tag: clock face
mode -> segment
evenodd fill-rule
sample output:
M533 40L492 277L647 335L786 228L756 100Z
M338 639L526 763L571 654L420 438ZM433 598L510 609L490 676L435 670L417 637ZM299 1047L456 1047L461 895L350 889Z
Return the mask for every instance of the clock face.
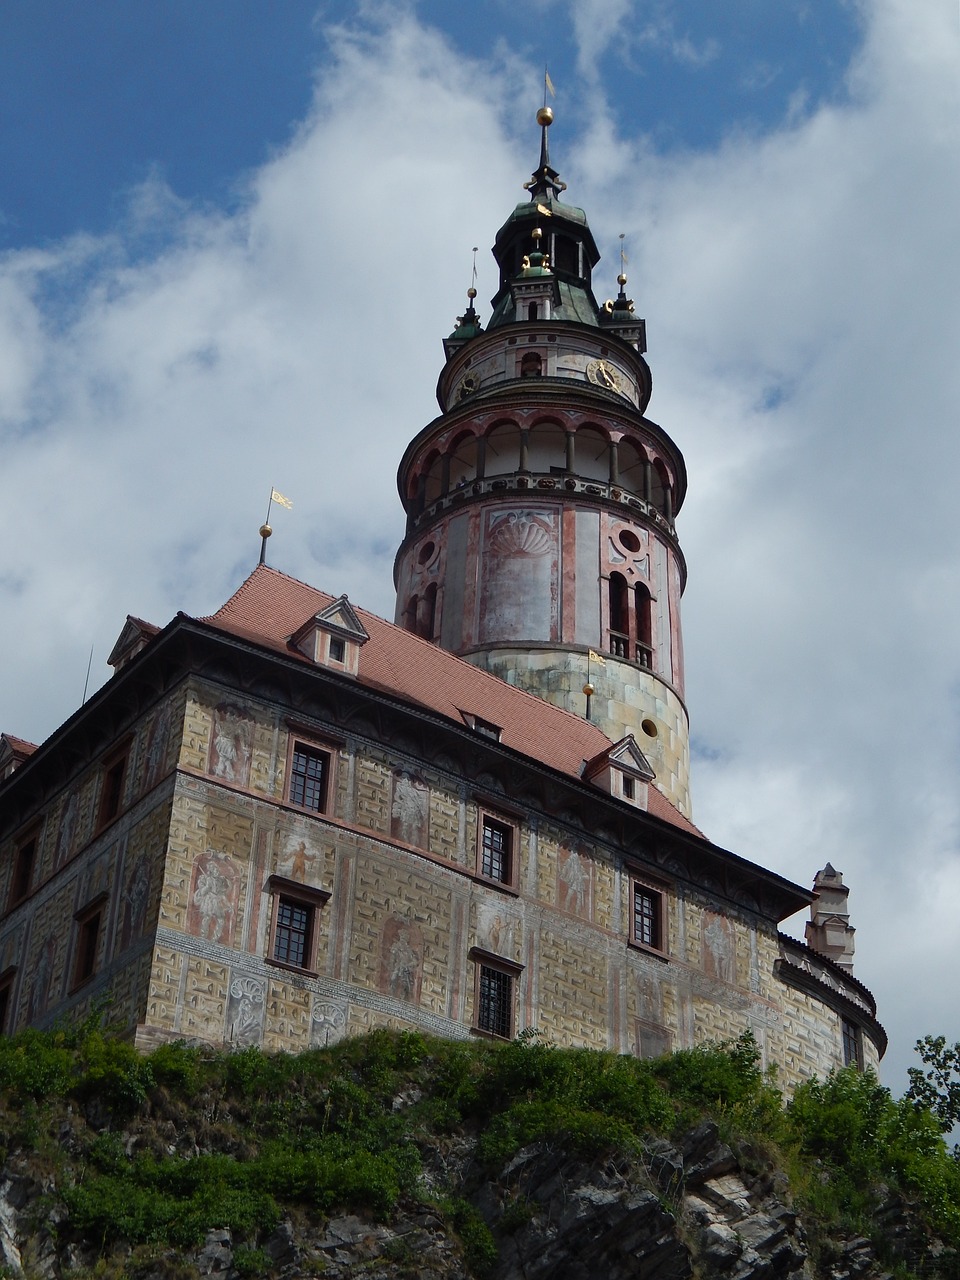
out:
M458 386L456 396L458 400L462 400L475 393L479 386L479 378L474 374L468 374L462 380Z
M586 368L587 380L602 388L622 393L623 387L622 380L618 371L605 360L597 359L589 362Z

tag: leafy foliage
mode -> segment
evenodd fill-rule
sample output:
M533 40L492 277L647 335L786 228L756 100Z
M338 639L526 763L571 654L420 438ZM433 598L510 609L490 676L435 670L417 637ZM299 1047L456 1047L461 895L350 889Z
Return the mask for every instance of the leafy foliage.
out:
M873 1074L850 1067L832 1072L824 1081L814 1079L799 1086L787 1109L787 1132L797 1152L808 1161L819 1176L807 1177L806 1198L823 1217L843 1219L862 1230L890 1186L917 1201L930 1227L955 1246L960 1244L960 1164L950 1157L943 1142L937 1117L907 1096L897 1101Z
M898 1101L870 1074L847 1069L801 1085L786 1108L749 1034L727 1044L704 1045L650 1061L585 1050L560 1050L533 1033L507 1044L434 1040L414 1032L380 1032L295 1056L248 1048L230 1054L170 1043L143 1057L91 1021L78 1028L0 1038L0 1126L5 1147L48 1144L55 1166L56 1194L68 1216L61 1229L74 1231L107 1250L117 1242L141 1248L183 1248L197 1244L212 1227L233 1231L237 1274L265 1274L270 1262L260 1246L283 1215L353 1209L386 1217L405 1197L431 1201L458 1236L473 1274L492 1274L497 1258L496 1239L459 1186L423 1188L421 1152L451 1141L472 1144L477 1170L496 1175L524 1146L553 1141L588 1158L609 1154L632 1162L651 1136L680 1135L705 1116L715 1120L728 1143L776 1157L790 1172L795 1193L817 1218L869 1235L875 1210L895 1191L915 1201L932 1229L953 1249L960 1247L960 1162L949 1157L941 1135L951 1112L957 1049L936 1038L924 1042L928 1074ZM520 1231L537 1210L520 1194L505 1202L498 1232ZM72 1113L69 1155L60 1153L65 1118Z
M908 1071L910 1085L906 1096L935 1114L942 1132L947 1133L960 1123L960 1042L949 1045L943 1035L935 1037L928 1035L916 1043L915 1049L927 1070L912 1066ZM954 1157L960 1159L960 1145L954 1148Z

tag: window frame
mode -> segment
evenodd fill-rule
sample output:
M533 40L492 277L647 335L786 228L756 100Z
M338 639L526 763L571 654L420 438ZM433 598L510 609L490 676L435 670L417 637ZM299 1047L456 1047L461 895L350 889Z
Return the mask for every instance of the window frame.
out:
M335 744L318 740L291 727L289 738L284 785L284 802L299 811L314 815L331 813L332 798L335 794L335 764L339 751ZM325 760L321 802L319 807L314 807L293 798L294 770L294 762L299 749L315 757L322 756Z
M478 806L477 828L476 871L478 878L487 884L516 893L518 884L520 829L517 821L501 812L482 805ZM504 875L496 875L484 869L486 848L485 833L488 828L492 831L498 831L507 838L506 859L507 866Z
M97 834L107 827L123 813L125 808L124 801L128 778L131 749L131 741L127 739L103 758L100 768L100 781L98 801L96 830ZM116 775L117 779L115 788L111 783L110 779Z
M852 1066L862 1072L865 1068L863 1052L863 1042L862 1029L854 1020L841 1016L841 1044L843 1063L844 1068Z
M320 913L331 897L330 892L310 886L280 875L271 875L265 886L272 896L269 934L264 959L266 964L294 973L315 977L319 976L316 962L320 931ZM297 965L276 957L281 906L286 903L309 910L308 929L304 947L304 965Z
M70 989L71 994L93 979L99 971L98 958L105 925L105 908L109 894L105 891L90 901L74 914L75 928L73 952L72 979ZM87 941L91 936L92 925L92 945Z
M0 1035L12 1035L12 1029L9 1025L11 1013L14 1012L12 998L14 986L18 970L16 966L9 966L0 976Z
M668 935L667 886L650 878L634 868L629 868L628 931L628 944L634 948L664 958L668 957ZM651 916L654 923L653 941L648 941L637 936L636 917L637 896L641 894L651 902L653 909Z
M37 823L26 830L15 840L12 864L12 870L5 910L10 911L28 899L33 891L33 884L36 873L40 848L41 824ZM23 856L27 850L31 850L29 864L26 875L22 875L23 865Z
M516 1034L519 981L524 969L523 965L497 954L478 947L472 947L468 956L474 964L474 988L472 1033L500 1041L513 1039ZM506 1033L481 1025L482 999L482 986L485 972L506 979L509 984L509 1019Z

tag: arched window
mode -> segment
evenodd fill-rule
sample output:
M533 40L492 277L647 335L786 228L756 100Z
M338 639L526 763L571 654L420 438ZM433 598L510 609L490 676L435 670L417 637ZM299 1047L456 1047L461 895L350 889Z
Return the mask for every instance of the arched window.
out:
M609 650L614 656L629 659L631 655L630 650L630 617L628 584L622 574L615 572L610 575L609 584Z
M619 445L619 479L622 487L637 496L642 498L644 494L645 458L639 449L630 440L622 439Z
M514 423L501 423L492 430L486 439L485 468L486 477L514 472L520 470L520 428Z
M663 463L658 459L653 462L651 500L654 508L663 514L668 515L670 500L668 496L670 485L668 473Z
M563 473L565 469L566 453L566 432L556 423L542 422L534 425L529 432L528 455L528 469L533 472L545 475Z
M408 601L403 614L403 628L415 634L418 628L418 616L419 598L415 593Z
M425 505L429 506L442 495L443 459L439 453L432 453L427 460L425 469L426 477L424 496Z
M538 318L538 304L534 302L528 303L528 321L536 321Z
M537 352L527 352L522 356L520 369L521 377L540 377L542 373L542 358ZM535 311L535 304L531 304L531 311ZM536 319L536 315L531 314L530 319Z
M576 472L581 477L600 481L605 483L609 481L610 473L610 451L608 438L598 427L584 426L577 429L575 442L576 454Z
M425 638L432 641L434 636L436 617L437 583L430 583L425 590L421 604L420 613L420 634Z
M643 666L653 669L653 602L648 588L643 583L637 583L634 589L636 629L636 660Z
M477 476L477 440L475 436L467 434L459 437L453 443L449 456L449 482L451 491L463 488Z

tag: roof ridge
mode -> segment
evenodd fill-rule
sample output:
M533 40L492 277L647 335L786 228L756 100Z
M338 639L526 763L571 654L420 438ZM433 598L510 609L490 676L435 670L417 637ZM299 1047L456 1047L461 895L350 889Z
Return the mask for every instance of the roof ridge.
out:
M564 708L548 702L524 689L510 684L486 669L478 666L393 622L351 601L351 605L359 615L364 615L428 647L431 651L443 653L446 658L460 664L472 672L479 672L534 703L539 709L546 705L561 715L570 718L579 725L587 724L613 745L613 741L596 724ZM265 564L256 566L218 610L214 614L197 617L197 621L216 621L250 582L263 571L299 585L316 594L335 601L338 597L279 569Z

